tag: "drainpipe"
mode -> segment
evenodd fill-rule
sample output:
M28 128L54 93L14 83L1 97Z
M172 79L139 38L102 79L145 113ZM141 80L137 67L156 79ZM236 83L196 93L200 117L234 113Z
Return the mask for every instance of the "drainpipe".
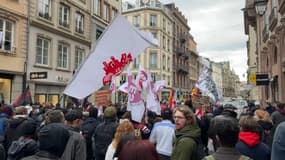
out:
M26 36L26 55L24 65L24 70L23 81L23 85L22 89L24 93L25 90L27 85L27 71L28 63L29 47L29 40L30 24L30 0L28 0L27 3L27 20L26 29L27 27Z

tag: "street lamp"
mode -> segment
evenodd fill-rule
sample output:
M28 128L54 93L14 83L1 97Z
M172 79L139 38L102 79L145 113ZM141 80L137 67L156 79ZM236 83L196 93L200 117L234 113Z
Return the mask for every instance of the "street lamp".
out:
M265 13L268 0L254 0L254 4L256 11L257 14L261 16Z

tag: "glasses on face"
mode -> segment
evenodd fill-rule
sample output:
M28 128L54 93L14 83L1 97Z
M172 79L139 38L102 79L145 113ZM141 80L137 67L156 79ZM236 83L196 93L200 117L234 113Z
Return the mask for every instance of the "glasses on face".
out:
M185 117L181 116L173 116L173 119L187 119Z

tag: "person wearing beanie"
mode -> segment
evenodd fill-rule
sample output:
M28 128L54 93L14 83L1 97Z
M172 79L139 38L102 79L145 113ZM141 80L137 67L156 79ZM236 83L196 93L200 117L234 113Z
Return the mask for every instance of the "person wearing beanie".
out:
M266 144L261 141L260 136L258 133L258 130L259 124L253 116L242 116L239 122L240 128L239 136L239 140L235 148L242 154L249 157L254 160L270 160L271 153L270 148Z
M67 112L65 116L65 123L68 128L70 135L70 137L65 149L65 150L61 158L61 159L66 160L85 160L86 158L86 143L84 138L81 133L80 128L80 127L83 122L82 117L83 119L83 115L82 112L75 110L71 110Z
M35 132L37 128L37 123L34 121L29 120L24 123L23 124L23 129L22 127L23 133L25 135L21 136L18 140L12 142L12 143L8 150L8 160L10 160L19 159L27 156L34 155L38 150L38 146L36 141L35 140ZM18 147L25 143L24 147L21 148L23 149L21 149Z
M107 107L104 111L104 121L98 125L96 129L94 134L95 146L95 159L98 160L103 160L105 159L105 155L108 147L114 137L118 123L116 122L117 118L117 114L116 109L115 107Z
M15 114L12 119L9 120L9 127L6 129L5 134L4 146L7 152L8 150L13 141L17 140L22 136L24 136L24 129L25 123L29 123L31 120L31 122L35 122L33 119L28 117L27 114L27 109L23 106L19 106L15 108L14 112Z
M93 148L92 141L92 135L94 134L95 130L97 127L99 123L99 120L97 118L98 113L98 109L94 107L90 107L89 110L89 115L81 126L82 133L84 138L85 138L86 142L87 156L87 160L92 160L94 159L93 154L94 146Z
M13 116L13 112L12 108L6 105L1 107L0 108L0 143L3 143L5 136L6 129L8 128L9 124L9 119Z
M39 142L39 152L38 152L34 155L27 157L23 158L22 160L49 160L59 160L63 153L70 137L69 131L68 130L63 124L59 123L51 123L41 128L38 134Z

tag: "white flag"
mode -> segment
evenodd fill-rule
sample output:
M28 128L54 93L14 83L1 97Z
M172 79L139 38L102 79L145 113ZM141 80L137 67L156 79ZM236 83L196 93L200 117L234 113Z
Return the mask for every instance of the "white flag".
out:
M147 94L146 107L150 110L154 112L158 115L159 115L161 114L161 110L159 98L159 91L165 86L165 82L164 80L155 82L152 79L150 73L148 73L148 90Z
M116 90L116 86L115 81L115 79L116 81L115 76L113 76L112 79L110 86L110 90L112 94L114 94Z
M73 78L65 89L64 94L74 97L78 99L82 99L99 89L101 87L111 82L112 77L120 75L120 74L126 66L131 61L141 53L148 47L156 45L156 41L149 33L141 32L131 24L123 16L118 14L114 19L110 26L107 28L102 37L98 42L95 48L89 55Z
M144 114L145 108L144 103L142 99L139 91L136 85L135 85L133 77L131 72L129 68L128 69L128 82L127 80L128 86L128 104L127 108L130 112L131 110L131 116L132 120L136 121L137 122L141 122Z
M125 93L128 93L128 82L126 82L120 86L119 89L121 91Z

